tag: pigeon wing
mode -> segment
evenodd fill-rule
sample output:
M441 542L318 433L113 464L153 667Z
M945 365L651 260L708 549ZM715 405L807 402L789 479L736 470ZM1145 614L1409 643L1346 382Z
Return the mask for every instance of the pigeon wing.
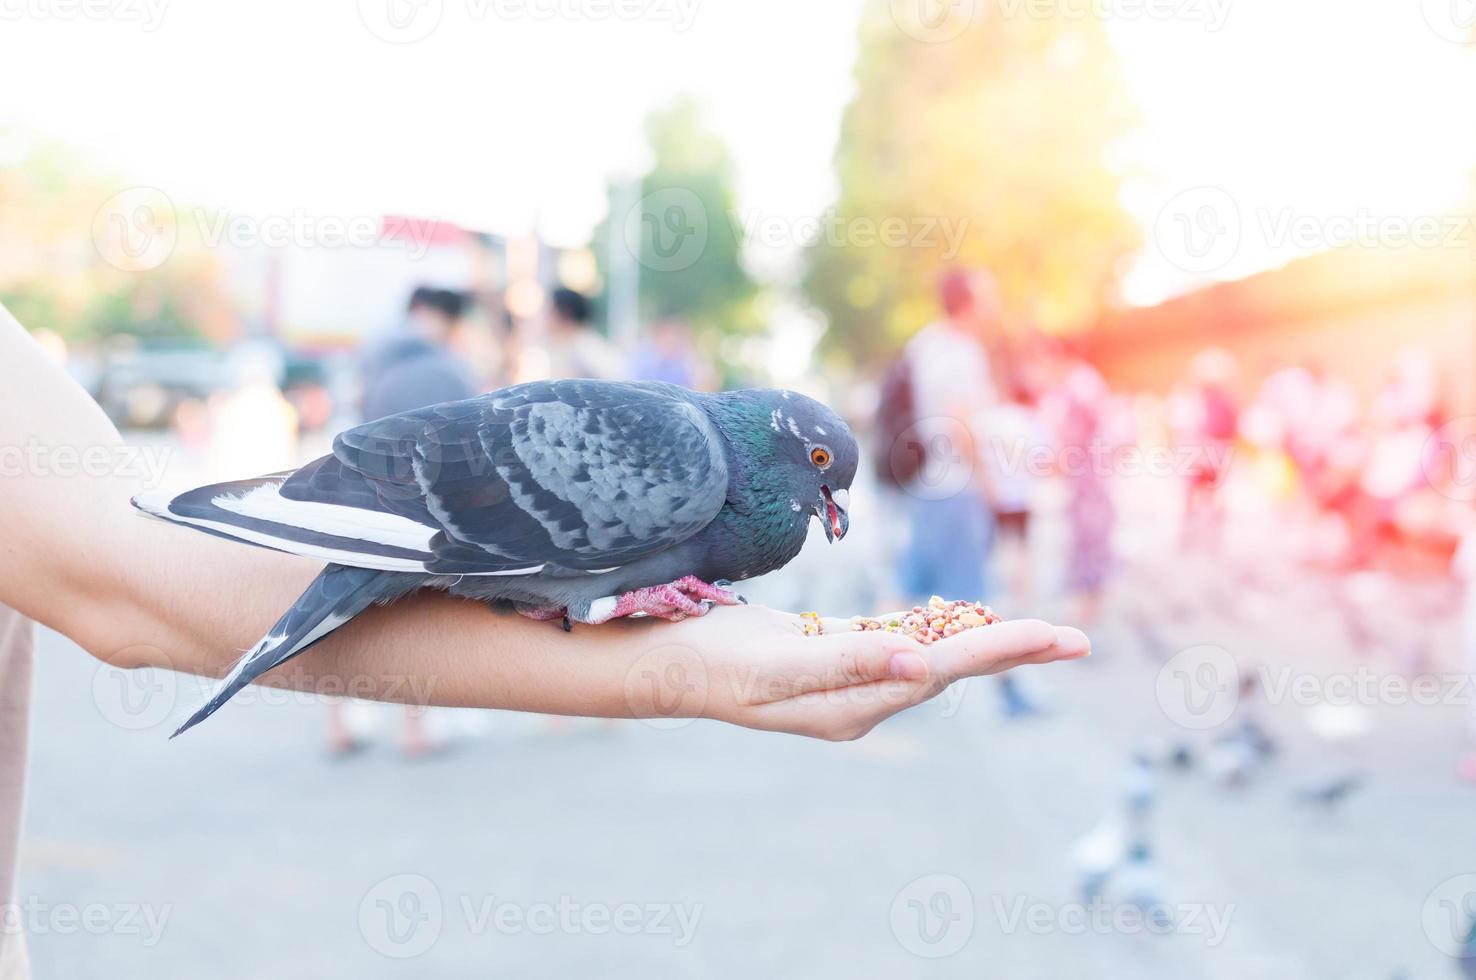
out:
M234 539L356 567L435 574L506 575L537 574L549 566L588 571L609 569L664 550L690 537L714 518L726 499L728 473L720 435L683 389L657 384L560 381L533 383L380 419L346 431L335 440L333 453L294 472L201 488L161 501L140 498L134 503L152 514Z
M521 385L483 397L369 423L343 433L335 442L334 458L372 487L382 508L439 528L430 542L429 572L451 574L533 572L543 565L590 571L615 567L664 550L690 537L714 518L726 499L728 472L719 434L705 415L682 390L663 385L570 380Z

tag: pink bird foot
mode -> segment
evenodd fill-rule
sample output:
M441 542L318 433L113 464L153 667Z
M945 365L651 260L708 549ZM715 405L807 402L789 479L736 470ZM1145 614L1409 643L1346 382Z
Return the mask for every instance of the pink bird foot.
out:
M515 602L514 608L517 612L527 618L537 621L561 621L565 632L570 631L572 627L566 607L543 607Z
M704 581L694 576L686 576L671 583L634 590L617 597L610 597L592 602L586 622L599 623L640 613L674 622L680 621L690 616L702 616L714 605L734 605L746 602L743 597L728 589Z

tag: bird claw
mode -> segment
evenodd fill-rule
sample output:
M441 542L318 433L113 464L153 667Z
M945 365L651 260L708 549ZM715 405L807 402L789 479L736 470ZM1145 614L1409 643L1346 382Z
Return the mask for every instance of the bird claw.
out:
M718 579L711 583L713 586L724 590L731 591L734 584L731 580L725 579ZM738 601L738 603L745 605L749 604L748 599L740 593L733 591L732 594Z
M686 576L671 583L672 587L695 599L710 605L728 605L747 604L746 598L731 590L732 581L719 580L710 584L694 576Z
M735 605L747 602L742 597L718 585L708 583L694 576L686 576L670 583L630 591L616 598L610 610L591 615L590 622L602 622L639 613L673 622L679 622L690 616L703 616L713 605Z

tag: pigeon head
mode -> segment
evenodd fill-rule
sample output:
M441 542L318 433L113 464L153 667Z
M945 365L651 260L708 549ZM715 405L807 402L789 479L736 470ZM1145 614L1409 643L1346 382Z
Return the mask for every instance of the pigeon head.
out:
M859 464L859 446L845 422L832 410L818 401L790 391L767 390L755 393L767 411L762 419L768 450L766 464L773 467L782 484L794 498L793 509L808 512L819 518L828 540L833 542L843 537L849 528L849 491Z

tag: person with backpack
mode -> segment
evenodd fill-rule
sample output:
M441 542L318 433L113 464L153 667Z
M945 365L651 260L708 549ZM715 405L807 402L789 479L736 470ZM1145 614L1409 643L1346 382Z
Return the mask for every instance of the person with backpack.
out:
M955 268L939 277L938 294L944 317L920 330L907 344L883 385L878 422L878 469L880 482L900 488L907 501L910 535L899 562L899 588L910 601L924 604L931 595L982 601L990 597L985 570L995 529L982 460L986 416L997 401L985 342L999 329L999 307L993 279L985 274Z

